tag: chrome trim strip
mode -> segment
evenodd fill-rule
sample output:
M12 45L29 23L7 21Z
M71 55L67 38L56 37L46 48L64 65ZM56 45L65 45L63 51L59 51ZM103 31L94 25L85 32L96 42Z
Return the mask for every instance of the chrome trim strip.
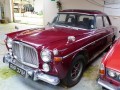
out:
M39 80L41 80L50 84L54 85L58 85L60 83L60 79L57 77L49 75L43 73L39 73L35 75L34 76Z
M13 62L13 58L9 58L12 57L11 55L7 54L3 57L3 61L4 63L11 63L14 64L16 66L26 71L26 75L25 78L28 78L30 75L31 77L35 82L36 80L41 80L47 83L52 84L52 85L58 85L60 83L60 79L57 76L48 75L48 74L43 73L39 68L36 68L36 69L32 68L28 66L26 66L22 64L21 63L18 62L18 63L15 62ZM18 64L18 63L20 63Z
M99 77L98 82L98 84L110 90L119 90L117 86L115 86L112 84L110 84L110 83L100 79Z
M66 28L71 29L80 30L78 29L87 30L93 30L91 29L80 28L78 27L69 26L57 25L55 23L55 26ZM53 24L53 26L54 26L54 25Z
M77 52L84 49L86 47L92 44L93 44L98 41L114 33L111 33L101 38L90 43L78 49L73 52L68 54L69 55L63 56L63 60L64 59L73 54L76 52ZM89 37L91 36L89 36L87 37L86 37L82 39L80 39L80 41L85 39Z
M99 14L91 14L79 12L60 12L57 14L78 14L89 15L93 15L94 16ZM101 14L100 13L100 15L101 15Z
M99 52L98 54L97 54L88 61L89 62L96 58L99 54L103 52L109 45L110 47L110 44L108 45L103 49L100 51Z
M22 58L21 57L22 60L17 60L16 58L17 61L23 64L31 67L38 68L39 66L39 64L38 53L35 48L29 45L22 42L17 41L13 41L13 43L16 43L20 45L20 49L21 48L23 49L23 45L31 48L34 49L35 53L36 51L38 65L34 65L29 63L27 63L23 61L23 56L21 56ZM21 50L20 50L21 54L23 50ZM23 55L22 53L21 55Z

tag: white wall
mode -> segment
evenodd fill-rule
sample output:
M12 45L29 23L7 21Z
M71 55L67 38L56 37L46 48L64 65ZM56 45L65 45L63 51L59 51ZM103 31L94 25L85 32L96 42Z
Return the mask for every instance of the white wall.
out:
M13 22L13 17L12 4L12 0L4 0L6 1L5 4L5 17L8 21L9 22Z
M52 22L53 18L57 15L58 10L56 5L56 1L46 0L44 0L44 25L47 25L48 22Z
M43 11L43 1L45 0L35 0L34 5L34 11L40 13L38 12Z
M91 9L103 11L104 9L104 8L90 3L85 0L60 0L62 3L63 9ZM44 2L43 1L44 5L43 4L44 8L44 25L45 25L49 22L51 22L56 15L58 11L56 4L56 2L57 0L54 1L50 0L43 0ZM9 21L13 21L13 17L12 19L13 16L12 11L11 7L12 9L12 4L10 4L12 0L0 0L0 2L5 1L5 6L4 4L5 10L5 16ZM103 0L97 0L98 3L99 1L99 3L103 4Z
M2 19L1 7L4 6L2 4L4 3L0 0L0 19Z
M117 33L117 38L119 38L120 36L120 32L119 34L120 28L120 16L109 16L113 26L116 26L118 30Z
M12 0L0 0L0 4L1 2L4 7L4 9L5 19L9 20L7 21L9 22L13 22L13 18L12 7Z
M111 20L112 24L118 28L117 37L117 38L120 37L120 32L119 34L120 28L120 2L119 4L120 0L108 0L106 1L107 3L105 5L104 12L108 14Z
M104 12L105 12L109 15L114 16L120 16L120 3L115 3L117 4L111 4L105 5Z
M59 0L61 1L63 5L63 9L84 9L93 10L97 10L104 11L104 7L99 6L91 3L89 2L86 1L88 0ZM104 4L103 0L95 0L98 2L103 5Z
M60 0L62 4L63 9L82 9L97 10L104 11L104 7L101 7L90 3L85 0ZM56 15L58 11L57 9L56 2L54 1L48 0L44 0L44 25L48 24L47 23L52 21L52 20ZM98 0L96 1L103 5L104 4L103 0Z
M2 19L1 12L1 5L0 8L0 19Z

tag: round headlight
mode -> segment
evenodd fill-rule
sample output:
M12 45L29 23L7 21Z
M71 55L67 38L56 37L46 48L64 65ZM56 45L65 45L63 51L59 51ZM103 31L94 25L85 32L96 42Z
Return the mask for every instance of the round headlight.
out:
M41 54L41 59L45 62L50 62L51 60L51 52L47 49L46 49L42 51Z
M12 41L14 41L10 38L8 38L6 42L8 47L8 48L12 48Z
M42 67L43 67L43 71L48 72L50 71L50 68L48 64L44 63Z
M109 69L108 74L109 76L113 78L115 78L116 77L116 73L114 71L110 70Z

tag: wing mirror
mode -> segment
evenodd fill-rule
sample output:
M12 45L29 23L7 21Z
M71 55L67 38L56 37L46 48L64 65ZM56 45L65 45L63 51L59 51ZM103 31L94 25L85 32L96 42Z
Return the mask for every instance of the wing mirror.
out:
M67 43L71 43L75 41L76 38L73 36L68 36L68 40Z
M48 26L52 25L49 21L47 24Z
M14 27L16 28L14 29L19 30L19 27L17 26Z

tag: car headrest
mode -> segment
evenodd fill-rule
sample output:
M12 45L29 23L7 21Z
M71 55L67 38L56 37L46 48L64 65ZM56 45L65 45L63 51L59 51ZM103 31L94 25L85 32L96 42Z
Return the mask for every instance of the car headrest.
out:
M89 18L83 18L84 23L85 22L88 22L89 20Z

